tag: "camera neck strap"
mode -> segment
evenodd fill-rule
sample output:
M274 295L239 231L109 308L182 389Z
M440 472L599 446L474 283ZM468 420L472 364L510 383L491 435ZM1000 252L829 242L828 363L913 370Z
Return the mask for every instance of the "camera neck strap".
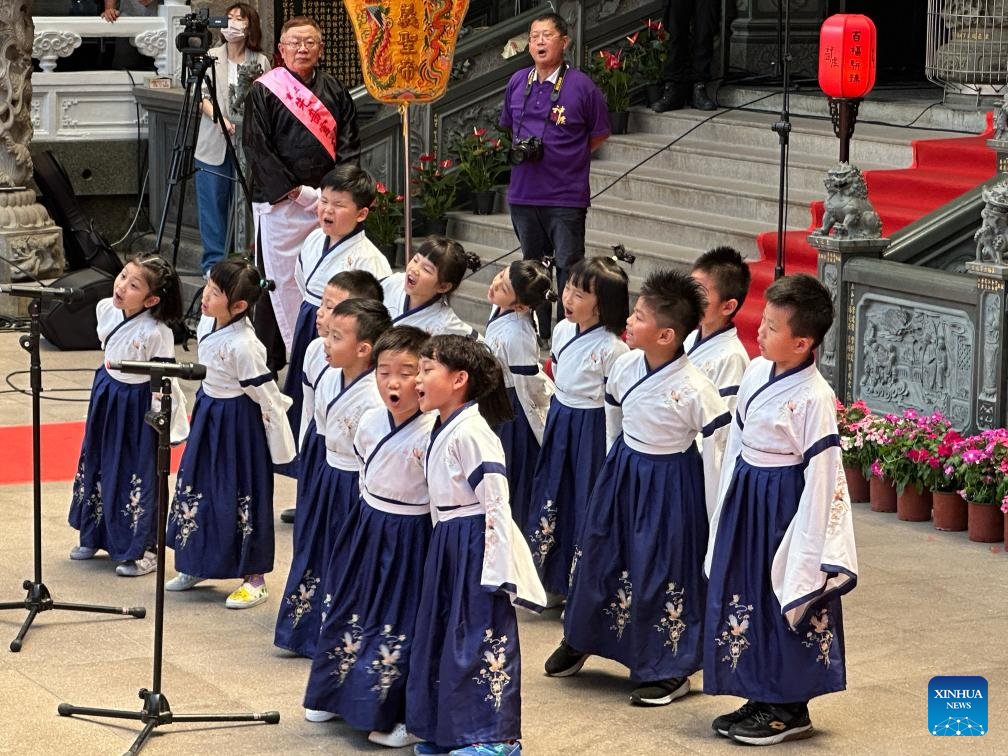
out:
M561 62L550 96L550 107L545 114L543 133L540 138L545 137L545 132L551 122L550 118L553 106L558 102L562 86L569 67L566 61ZM517 123L512 135L513 140L518 138L524 119L529 96L536 78L536 70L534 65L528 75L527 83L524 91L522 109Z

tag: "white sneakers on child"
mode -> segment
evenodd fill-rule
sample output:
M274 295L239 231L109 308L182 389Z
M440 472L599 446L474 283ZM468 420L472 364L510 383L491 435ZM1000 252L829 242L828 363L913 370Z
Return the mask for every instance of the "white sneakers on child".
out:
M226 607L232 609L242 609L254 607L266 601L268 597L268 592L265 583L256 586L245 580L236 590L229 595L225 603Z
M170 591L185 591L190 589L206 579L180 572L173 578L165 583L165 590Z
M145 575L155 571L157 564L157 557L156 553L149 551L145 551L143 558L126 562L116 567L116 574L120 576L129 577L135 577Z
M317 723L326 722L338 718L338 715L334 713L320 710L305 708L304 713L305 720L310 722Z
M420 742L420 739L407 731L405 724L397 723L391 732L371 731L368 736L368 741L391 748L403 748Z
M69 556L70 559L75 561L86 560L93 558L99 549L81 545L77 545L71 549Z

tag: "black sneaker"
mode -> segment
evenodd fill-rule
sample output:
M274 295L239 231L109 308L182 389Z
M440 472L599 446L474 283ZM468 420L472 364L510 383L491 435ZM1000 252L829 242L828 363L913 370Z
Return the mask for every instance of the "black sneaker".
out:
M712 725L712 729L719 735L725 737L730 737L729 730L733 725L746 719L753 715L759 709L759 704L754 701L749 701L740 708L730 713L720 716L713 720Z
M562 639L560 644L547 660L544 666L546 675L556 677L565 677L574 675L582 668L589 655L578 652L570 646Z
M762 704L754 714L730 727L728 734L735 741L751 745L770 745L792 740L804 739L812 736L813 730L806 706L794 707L785 707L768 704Z
M295 522L296 508L291 508L282 510L280 514L280 518L281 522L289 524L293 524Z
M635 689L631 694L631 702L638 705L651 706L664 706L685 695L690 691L690 683L688 677L679 677L644 684Z

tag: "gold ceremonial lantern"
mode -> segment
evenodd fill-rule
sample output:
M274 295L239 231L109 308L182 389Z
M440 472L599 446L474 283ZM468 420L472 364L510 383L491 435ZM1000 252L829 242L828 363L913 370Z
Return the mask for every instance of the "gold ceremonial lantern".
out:
M398 105L402 121L402 135L405 170L404 208L406 260L410 258L412 229L411 210L409 124L409 106L411 102L429 103L443 96L449 80L458 33L469 5L469 0L343 0L355 31L364 80L369 93L380 102Z

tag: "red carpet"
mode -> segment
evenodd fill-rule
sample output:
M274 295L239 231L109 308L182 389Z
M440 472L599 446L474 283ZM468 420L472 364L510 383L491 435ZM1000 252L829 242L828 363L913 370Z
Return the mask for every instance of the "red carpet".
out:
M950 139L916 140L912 142L913 157L911 166L905 169L866 171L865 176L871 202L883 221L883 235L889 235L992 177L995 173L995 155L984 143L990 134L991 115L988 113L988 131L981 135ZM758 354L756 335L764 305L763 294L772 281L776 259L777 231L767 231L756 237L761 259L750 264L752 282L747 300L736 319L739 336L752 356ZM821 224L824 202L818 201L811 204L812 219L807 231L785 232L785 273L804 272L816 275L817 253L805 240L809 232Z
M69 481L75 477L84 429L84 422L42 424L40 441L42 462L41 477L42 482ZM0 447L2 458L0 465L0 485L30 483L33 478L32 451L32 426L0 426ZM172 471L176 472L184 445L172 449Z

